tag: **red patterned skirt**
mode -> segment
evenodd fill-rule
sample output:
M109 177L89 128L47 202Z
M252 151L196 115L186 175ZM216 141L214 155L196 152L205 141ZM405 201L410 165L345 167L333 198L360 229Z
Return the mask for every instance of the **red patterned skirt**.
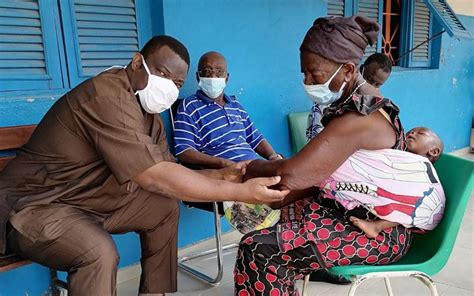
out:
M393 228L386 229L373 239L368 237L359 229L352 225L349 221L348 216L356 216L363 219L372 220L377 218L364 209L358 209L349 211L338 205L335 201L315 198L306 198L282 208L281 221L273 227L249 233L242 238L239 249L234 273L235 285L235 295L268 295L272 296L283 295L298 295L295 286L295 281L311 271L343 265L357 264L368 265L382 265L397 261L408 251L412 236L411 231L400 225Z

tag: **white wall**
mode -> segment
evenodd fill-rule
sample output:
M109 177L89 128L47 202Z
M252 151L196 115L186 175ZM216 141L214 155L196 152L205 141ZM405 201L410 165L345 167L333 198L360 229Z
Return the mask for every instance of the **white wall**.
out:
M453 9L457 14L460 14L470 16L474 16L474 0L448 0L447 2Z

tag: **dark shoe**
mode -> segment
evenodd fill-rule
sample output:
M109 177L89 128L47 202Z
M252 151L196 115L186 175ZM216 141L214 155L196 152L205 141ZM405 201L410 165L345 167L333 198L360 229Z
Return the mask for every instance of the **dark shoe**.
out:
M310 274L310 281L315 282L325 282L338 285L347 285L351 283L351 281L340 275L336 275L332 274L325 270L317 270L319 271L315 271Z

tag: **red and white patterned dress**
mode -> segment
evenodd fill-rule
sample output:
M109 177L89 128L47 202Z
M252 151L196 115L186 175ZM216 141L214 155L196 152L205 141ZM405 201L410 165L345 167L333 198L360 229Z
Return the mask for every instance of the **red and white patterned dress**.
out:
M354 264L373 265L387 264L397 261L408 251L412 236L411 231L401 225L383 231L374 239L368 238L364 233L349 222L349 215L372 221L377 218L367 210L359 207L349 211L334 200L322 198L318 194L305 198L282 208L280 222L273 227L249 233L243 237L240 244L234 274L236 296L254 295L298 295L295 286L295 281L311 271L334 266ZM348 111L357 112L367 115L382 108L390 117L393 127L397 134L397 141L393 149L405 150L404 130L398 117L399 109L389 100L384 98L354 94L344 103L326 108L322 122L324 126L333 118Z

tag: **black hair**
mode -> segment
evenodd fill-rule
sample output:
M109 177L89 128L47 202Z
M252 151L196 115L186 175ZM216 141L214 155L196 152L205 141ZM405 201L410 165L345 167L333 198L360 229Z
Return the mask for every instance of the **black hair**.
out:
M378 64L376 65L385 72L390 73L392 70L392 63L391 61L385 54L381 53L376 53L371 55L370 55L366 60L362 66L362 67L366 68L369 65L374 63Z
M182 60L186 62L189 67L190 63L190 58L189 53L185 46L181 42L174 38L170 36L164 35L157 35L150 39L145 45L140 52L145 58L152 54L156 51L165 46L169 47L172 51L178 55Z

